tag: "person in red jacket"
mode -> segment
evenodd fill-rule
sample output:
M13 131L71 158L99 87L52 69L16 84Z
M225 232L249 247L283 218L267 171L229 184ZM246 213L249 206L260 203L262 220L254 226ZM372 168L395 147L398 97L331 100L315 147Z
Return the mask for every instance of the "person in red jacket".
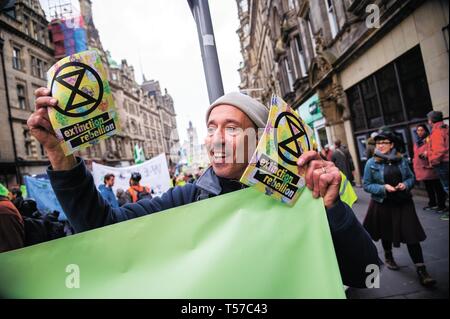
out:
M441 111L432 111L427 114L428 119L428 123L432 126L428 151L428 160L438 174L445 191L448 197L448 162L449 158L448 149L448 125L444 123L444 117ZM448 209L442 217L443 220L448 220Z
M424 124L419 124L416 128L417 140L414 144L414 151L413 166L417 182L418 181L422 181L424 182L429 199L428 205L422 209L426 210L433 210L441 212L446 210L445 199L446 201L446 195L438 175L429 162L427 156L430 138L430 133L428 127Z
M22 217L17 209L7 196L8 196L7 189L0 183L0 253L21 248L24 246L24 223Z
M438 111L432 111L427 114L428 122L432 127L427 155L430 163L437 173L444 189L448 196L449 168L449 136L448 125L443 122L443 113ZM448 208L441 219L448 220Z

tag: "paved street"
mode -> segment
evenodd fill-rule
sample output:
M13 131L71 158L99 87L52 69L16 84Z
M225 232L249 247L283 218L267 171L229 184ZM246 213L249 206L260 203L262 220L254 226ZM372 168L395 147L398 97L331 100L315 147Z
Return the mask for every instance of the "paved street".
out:
M418 280L414 265L409 256L406 245L403 245L399 248L394 248L393 253L397 262L400 267L400 271L393 271L384 267L381 274L380 284L380 288L372 289L348 289L347 294L348 298L357 299L376 298L399 299L424 298L449 298L449 222L440 220L440 215L436 213L423 211L422 207L426 206L427 202L427 198L420 196L414 196L417 213L427 235L427 239L422 244L425 261L428 271L432 277L437 280L437 285L432 289L428 289L421 286ZM365 216L369 201L369 195L360 188L356 188L359 199L353 208L358 218L361 222ZM384 262L384 253L380 242L376 243L380 257Z

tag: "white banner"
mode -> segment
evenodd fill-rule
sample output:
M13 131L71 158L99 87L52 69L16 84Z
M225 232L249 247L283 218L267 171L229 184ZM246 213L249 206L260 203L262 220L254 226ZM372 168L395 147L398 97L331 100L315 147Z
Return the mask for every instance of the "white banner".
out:
M99 164L94 162L92 165L92 172L95 184L97 187L104 183L104 176L109 173L115 174L115 183L113 187L114 194L116 194L117 189L122 188L125 192L129 187L129 180L132 173L137 172L141 174L142 178L140 182L141 185L149 187L154 191L156 196L159 196L171 187L167 162L164 154L161 154L141 164L127 167L112 167Z

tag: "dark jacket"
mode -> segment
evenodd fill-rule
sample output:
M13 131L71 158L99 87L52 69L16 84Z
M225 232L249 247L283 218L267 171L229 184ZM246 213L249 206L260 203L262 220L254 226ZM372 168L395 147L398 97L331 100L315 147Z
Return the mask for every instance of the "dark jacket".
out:
M53 171L50 166L48 173L52 186L59 201L71 224L77 232L84 231L165 210L233 191L246 187L237 181L222 179L218 178L210 167L193 185L189 183L181 187L175 187L170 189L161 196L150 199L144 199L136 203L127 204L119 208L112 208L96 190L92 176L81 159L71 171ZM327 214L337 258L344 284L354 287L365 287L366 273L367 264L379 264L377 250L370 237L356 218L352 210L339 200L334 207L327 210Z
M352 158L348 149L342 146L340 147L335 149L332 156L332 161L344 174L350 182L353 182L354 178L353 176L354 166Z

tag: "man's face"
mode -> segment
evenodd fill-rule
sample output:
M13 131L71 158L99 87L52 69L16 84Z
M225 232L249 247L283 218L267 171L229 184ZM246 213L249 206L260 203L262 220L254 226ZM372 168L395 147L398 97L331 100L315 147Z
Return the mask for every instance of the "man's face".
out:
M107 181L107 186L111 187L115 185L114 184L115 179L116 178L112 177L108 180Z
M249 162L249 158L256 148L257 139L244 134L253 130L254 136L257 134L255 126L248 116L236 107L224 104L213 108L209 116L207 127L208 132L205 141L210 162L216 175L223 178L234 179L239 179L243 173Z

